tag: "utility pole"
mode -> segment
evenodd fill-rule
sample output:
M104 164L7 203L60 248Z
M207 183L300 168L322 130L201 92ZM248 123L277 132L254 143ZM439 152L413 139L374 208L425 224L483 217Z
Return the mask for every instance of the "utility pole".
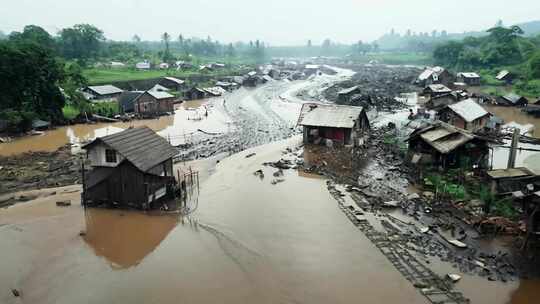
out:
M512 138L511 146L509 156L507 168L509 169L511 168L515 168L515 164L517 155L517 151L519 143L520 133L520 129L515 127L514 132Z

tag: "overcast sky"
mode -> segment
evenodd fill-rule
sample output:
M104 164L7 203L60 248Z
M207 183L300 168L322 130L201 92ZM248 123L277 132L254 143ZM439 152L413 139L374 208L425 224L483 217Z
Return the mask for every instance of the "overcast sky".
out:
M457 32L485 29L493 25L500 17L506 25L540 19L540 0L454 0L446 1L424 0L257 0L60 0L0 0L0 29L7 33L21 29L28 24L36 24L53 33L64 27L79 23L90 23L103 30L107 39L128 40L136 33L144 40L158 40L161 34L166 31L174 37L181 33L187 37L210 37L225 42L245 41L259 39L274 45L304 45L309 38L317 45L326 37L335 41L347 43L360 40L371 41L393 28L402 33L408 29L419 32L430 32L435 29Z

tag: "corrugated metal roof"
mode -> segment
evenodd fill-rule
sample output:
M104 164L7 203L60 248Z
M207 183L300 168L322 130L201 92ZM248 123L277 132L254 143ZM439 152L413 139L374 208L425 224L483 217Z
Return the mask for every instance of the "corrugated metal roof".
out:
M321 67L318 65L310 64L306 64L305 67L305 69L318 69Z
M444 85L442 84L432 84L427 87L431 90L431 91L441 93L449 93L453 91Z
M176 83L180 85L184 84L186 82L182 80L174 77L164 77L164 79L166 79Z
M141 171L146 172L153 167L178 154L178 151L173 147L162 137L147 127L140 127L138 128L131 128L115 134L99 138L82 147L88 150L95 144L101 142L107 145L122 155L130 162Z
M167 92L171 90L159 84L157 84L153 86L149 91L158 91Z
M458 77L459 76L466 78L480 78L480 77L477 73L471 72L460 72L462 73L458 73Z
M112 85L102 85L100 86L88 86L87 88L95 93L99 95L105 95L122 93L124 91L123 90L119 88Z
M153 97L159 100L159 99L163 99L174 98L174 95L172 95L166 92L158 91L147 91L147 93L151 95Z
M361 107L347 106L327 105L310 103L306 103L302 107L298 123L298 125L305 126L327 127L342 128L352 128L364 109Z
M451 110L468 122L472 122L477 119L485 116L490 114L486 110L472 99L467 99L448 106Z
M420 136L424 141L442 154L447 154L475 138L475 136L467 131L442 122L437 122L437 124L415 132L411 136Z
M523 97L513 93L506 94L508 95L503 96L504 99L512 103L516 103Z
M507 70L503 70L501 71L500 71L496 77L497 78L495 79L502 80L511 73Z
M426 80L431 77L434 76L434 78L437 78L443 71L444 73L444 68L437 66L435 67L428 67L422 72L418 78L418 79L422 81Z

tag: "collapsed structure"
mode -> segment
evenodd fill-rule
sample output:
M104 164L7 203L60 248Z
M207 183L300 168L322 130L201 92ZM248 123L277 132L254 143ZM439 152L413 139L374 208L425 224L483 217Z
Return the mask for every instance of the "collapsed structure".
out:
M444 168L453 167L487 168L488 162L489 148L487 140L468 131L456 127L444 122L438 121L426 127L415 130L408 138L410 158L413 164L430 164Z

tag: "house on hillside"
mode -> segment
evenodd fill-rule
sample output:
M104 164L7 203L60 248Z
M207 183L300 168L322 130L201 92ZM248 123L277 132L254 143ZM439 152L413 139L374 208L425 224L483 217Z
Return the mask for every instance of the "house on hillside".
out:
M134 105L134 111L140 115L144 117L151 117L168 113L174 112L174 104L176 100L176 97L166 92L146 91L138 97L133 101Z
M432 84L442 84L446 86L449 86L454 83L455 77L447 70L439 66L434 67L426 67L424 71L420 74L415 82L418 85L422 87L426 87Z
M477 73L471 72L462 72L457 74L457 81L460 82L464 83L469 86L479 86L481 83L481 78Z
M139 128L131 128L116 134L98 138L82 147L87 153L87 157L91 165L91 170L84 173L82 198L84 205L105 203L141 209L157 208L161 202L171 196L173 192L173 187L176 183L173 173L173 158L179 152L163 138L147 127Z
M490 113L472 99L467 99L447 106L438 113L440 120L459 128L474 132L478 131L484 128L488 122L491 115Z
M516 94L512 93L497 98L497 103L498 105L507 106L524 106L528 105L528 101L526 98Z
M429 126L415 130L407 140L409 144L409 157L413 165L432 165L444 168L461 167L465 166L470 169L475 168L487 168L489 156L489 149L488 142L484 139L466 130L458 128L446 123L439 121Z
M496 76L496 78L497 80L505 82L507 84L511 84L513 80L514 76L510 71L506 70L501 70Z
M304 143L311 143L318 144L330 141L334 144L361 146L366 142L370 128L370 124L364 108L360 107L331 105L327 105L311 103L307 103L302 106L297 125L303 127L303 137Z
M427 96L432 98L435 97L443 95L452 93L452 90L442 84L429 84L423 91L424 96Z
M430 110L438 111L442 109L451 104L455 103L459 101L459 96L456 94L449 93L447 94L446 94L435 96L431 98L424 104L425 108L429 109Z
M97 102L116 101L118 97L122 94L123 90L119 88L112 85L103 85L99 86L89 86L82 89L83 93L87 93L85 95L89 100Z
M159 82L158 84L171 90L179 92L183 90L185 87L185 81L174 77L163 77Z
M354 87L347 88L342 90L338 92L338 101L342 103L346 103L350 101L351 101L352 96L356 95L361 94L361 91L359 87L357 86L352 86Z
M163 62L159 64L159 68L162 69L169 69L170 67L171 66L167 63Z

